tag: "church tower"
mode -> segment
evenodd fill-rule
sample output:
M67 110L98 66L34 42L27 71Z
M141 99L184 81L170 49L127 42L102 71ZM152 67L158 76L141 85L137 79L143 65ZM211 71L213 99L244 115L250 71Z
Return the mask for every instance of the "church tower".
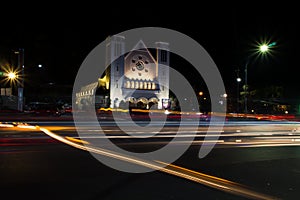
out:
M158 109L168 108L169 104L169 63L169 44L165 42L156 42L156 48L157 54L156 52L157 59L158 79L160 90L157 96L160 101L158 104Z
M114 36L108 37L106 41L106 66L111 66L110 69L110 101L111 99L110 107L112 108L119 107L119 103L123 98L122 91L122 87L124 71L124 65L125 43L125 39L123 36L115 35Z

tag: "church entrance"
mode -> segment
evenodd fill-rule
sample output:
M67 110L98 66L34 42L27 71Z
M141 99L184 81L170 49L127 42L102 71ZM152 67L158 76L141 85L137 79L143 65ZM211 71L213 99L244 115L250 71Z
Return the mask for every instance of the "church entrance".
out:
M137 99L133 97L130 97L126 99L125 106L126 104L128 109L128 106L131 110L132 108L141 109L146 109L144 110L153 109L157 109L158 107L158 99L155 97L148 99L145 97L141 97Z

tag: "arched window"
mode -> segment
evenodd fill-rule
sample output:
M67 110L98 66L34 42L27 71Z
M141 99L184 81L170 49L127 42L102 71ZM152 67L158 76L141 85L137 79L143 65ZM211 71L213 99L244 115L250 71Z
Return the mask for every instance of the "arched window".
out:
M135 83L135 89L138 89L139 87L139 82L137 80Z
M141 80L139 83L139 89L143 89L143 82Z
M153 81L152 85L152 89L155 90L156 89L156 85Z
M130 81L126 81L126 85L125 88L130 88Z

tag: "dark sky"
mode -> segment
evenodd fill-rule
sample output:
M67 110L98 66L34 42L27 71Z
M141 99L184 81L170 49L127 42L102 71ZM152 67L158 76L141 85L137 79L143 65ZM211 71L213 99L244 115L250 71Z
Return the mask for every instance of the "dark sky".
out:
M223 77L228 92L234 92L236 85L236 69L240 69L242 77L246 57L250 54L254 44L259 41L268 40L277 42L273 55L265 59L258 59L254 62L250 62L249 69L249 84L255 87L262 85L283 85L288 96L300 97L300 87L298 83L299 35L299 15L298 7L290 3L271 4L265 3L244 2L231 6L227 3L222 5L217 3L209 5L200 5L188 3L174 4L172 8L167 4L161 4L149 1L148 5L137 2L129 2L119 5L113 2L85 5L77 5L76 9L71 5L62 7L58 5L44 5L30 9L18 8L14 15L9 11L2 14L2 16L9 14L1 24L0 39L0 58L7 57L12 49L21 47L25 49L25 61L26 69L36 71L38 63L44 66L42 74L44 81L68 84L72 84L78 69L88 53L108 36L133 28L151 26L170 28L181 32L191 37L197 41L205 48L217 65Z

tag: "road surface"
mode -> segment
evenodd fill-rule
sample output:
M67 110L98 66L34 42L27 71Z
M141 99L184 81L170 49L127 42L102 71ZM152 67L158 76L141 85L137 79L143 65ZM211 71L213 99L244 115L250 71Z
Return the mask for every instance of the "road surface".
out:
M1 194L9 195L10 199L15 199L20 196L35 199L133 199L189 199L193 198L216 199L240 199L261 197L267 199L279 198L284 199L295 199L299 196L300 160L299 124L295 122L227 122L220 137L215 141L217 145L205 158L199 159L198 153L206 134L207 127L204 121L195 132L190 132L193 122L184 124L183 133L179 141L173 145L182 145L192 137L195 137L193 144L176 162L166 168L170 171L157 171L141 174L135 174L122 172L112 169L101 163L88 152L53 138L41 131L40 127L44 128L59 137L75 144L82 144L87 140L99 144L104 138L109 138L122 148L137 152L148 152L161 147L170 141L178 131L178 124L170 121L160 133L151 138L132 138L125 134L112 122L103 122L102 127L106 134L101 135L96 133L96 127L92 124L86 124L86 133L85 138L78 135L71 121L60 122L32 121L29 127L21 124L3 124L0 132ZM141 135L150 134L146 128L144 132L132 130L132 134ZM140 121L140 126L146 125L147 122ZM215 139L214 133L210 133L211 139ZM121 125L126 127L126 121ZM228 191L223 187L229 187Z

